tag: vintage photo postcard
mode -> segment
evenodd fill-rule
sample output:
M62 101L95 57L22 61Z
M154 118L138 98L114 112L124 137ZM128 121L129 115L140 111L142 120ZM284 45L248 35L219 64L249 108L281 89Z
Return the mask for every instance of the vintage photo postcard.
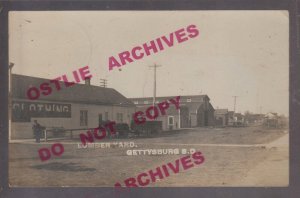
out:
M284 10L238 11L214 11L9 11L9 172L9 187L285 187L289 186L289 12Z

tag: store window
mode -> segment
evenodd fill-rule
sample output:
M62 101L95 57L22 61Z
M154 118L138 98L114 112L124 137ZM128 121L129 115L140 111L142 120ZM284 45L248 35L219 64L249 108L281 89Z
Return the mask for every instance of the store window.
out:
M98 115L98 123L100 126L103 122L103 118L101 113L99 114Z
M105 121L109 120L109 116L108 112L105 112L105 119L104 117Z
M168 125L174 125L174 116L169 116L168 119Z
M121 113L117 113L117 122L119 123L123 123L123 114Z
M86 110L81 110L80 113L80 126L88 126L88 111Z

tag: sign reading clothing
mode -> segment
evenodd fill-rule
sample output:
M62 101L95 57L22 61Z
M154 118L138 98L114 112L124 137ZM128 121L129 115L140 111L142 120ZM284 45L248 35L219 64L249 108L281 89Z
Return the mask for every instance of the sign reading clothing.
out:
M12 106L13 104L12 115L12 121L15 122L29 122L31 121L31 117L39 117L48 118L46 117L53 118L70 118L71 116L71 104L48 103L34 102L33 102L13 101Z

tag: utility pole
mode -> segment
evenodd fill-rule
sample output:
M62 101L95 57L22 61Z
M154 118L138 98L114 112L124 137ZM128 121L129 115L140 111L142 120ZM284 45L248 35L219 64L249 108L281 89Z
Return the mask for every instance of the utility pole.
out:
M12 107L13 109L12 100L12 96L13 98L12 93L12 69L14 65L14 63L10 63L8 67L9 71L9 87L8 94L9 98L8 100L9 116L9 141L10 141L12 137L11 138L12 130Z
M106 88L107 86L107 79L100 79L100 86Z
M239 96L232 96L234 99L234 114L236 110L236 98Z
M158 65L154 64L153 66L149 66L150 68L154 68L154 83L153 98L153 107L155 105L156 93L156 69L157 67L161 67L161 65Z

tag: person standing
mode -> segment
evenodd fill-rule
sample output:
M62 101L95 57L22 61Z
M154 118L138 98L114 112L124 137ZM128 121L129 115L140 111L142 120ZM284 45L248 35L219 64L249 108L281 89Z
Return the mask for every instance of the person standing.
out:
M32 128L33 130L34 136L36 140L36 143L40 143L40 139L42 134L42 131L44 127L41 126L37 121L38 120L34 120L34 123Z

